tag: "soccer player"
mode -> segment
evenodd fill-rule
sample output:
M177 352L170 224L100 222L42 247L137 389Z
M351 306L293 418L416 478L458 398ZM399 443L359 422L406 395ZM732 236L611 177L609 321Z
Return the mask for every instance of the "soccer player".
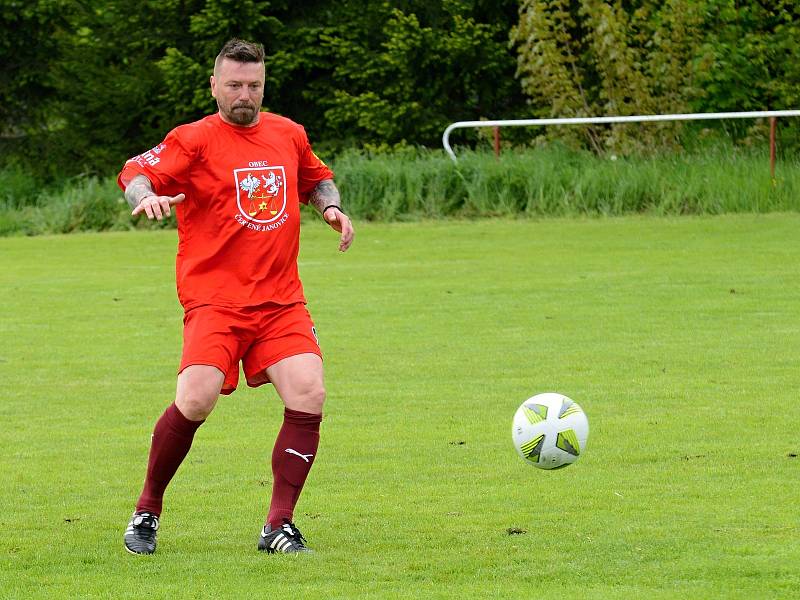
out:
M124 535L125 549L136 554L154 553L164 491L191 447L194 434L214 408L220 394L231 394L237 387L240 361L249 387L272 383L284 404L284 419L272 452L273 485L271 503L256 547L270 553L309 552L292 514L317 453L325 394L321 353L297 271L301 202L311 204L340 236L339 251L347 251L355 232L341 205L331 170L314 154L303 127L286 118L260 111L266 81L263 45L233 38L225 44L216 59L210 85L219 112L171 131L160 145L127 161L117 179L135 216L144 213L148 219L161 220L176 212L179 239L176 263L177 293L184 310L183 348L175 400L155 423L144 486Z

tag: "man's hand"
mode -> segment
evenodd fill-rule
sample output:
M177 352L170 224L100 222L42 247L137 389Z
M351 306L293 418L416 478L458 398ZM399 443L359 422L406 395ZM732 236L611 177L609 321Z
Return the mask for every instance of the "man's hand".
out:
M339 249L342 253L349 248L353 240L354 230L349 217L341 209L339 192L331 178L320 181L309 196L309 203L320 211L325 221L336 231L341 233Z
M339 249L342 253L350 247L354 237L354 231L350 218L334 206L329 206L323 213L323 217L328 224L335 230L341 233Z
M159 196L155 194L148 195L141 199L139 203L133 210L131 214L135 216L144 212L150 220L155 219L160 220L171 215L171 206L181 203L185 200L185 194L181 193L175 196Z

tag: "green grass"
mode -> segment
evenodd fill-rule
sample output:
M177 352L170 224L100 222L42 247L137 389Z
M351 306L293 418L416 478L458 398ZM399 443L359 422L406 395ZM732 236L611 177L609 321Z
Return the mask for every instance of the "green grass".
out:
M504 150L499 160L491 153L457 150L459 158L456 166L442 150L408 149L390 154L343 153L331 161L347 212L359 220L382 221L414 221L447 217L520 217L646 214L659 215L800 212L800 161L792 155L777 162L774 181L770 176L769 161L764 148L744 148L709 142L689 152L666 152L645 156L599 156L583 151L571 151L557 144L536 148ZM0 170L0 236L170 227L175 221L160 224L132 218L114 178L79 178L57 187L39 189L37 180L16 169Z
M233 598L280 595L301 598L796 598L800 593L800 505L797 501L799 454L800 250L797 213L711 217L432 222L360 225L352 251L339 255L335 236L316 221L306 224L300 268L326 356L328 398L321 449L295 517L318 554L305 558L258 555L254 545L270 492L269 456L282 411L272 389L242 389L220 401L168 492L157 555L132 558L122 549L121 534L142 483L152 423L172 399L182 331L173 278L174 231L156 231L0 239L0 382L0 474L0 598ZM531 469L516 456L510 441L511 416L524 398L547 389L568 394L586 409L591 429L587 451L575 466L551 473Z
M432 151L392 155L363 156L356 154L344 154L332 163L346 204L357 217L378 220L402 220L448 216L519 216L616 215L643 213L664 215L788 211L800 211L800 163L795 158L779 161L771 181L768 155L759 149L707 144L691 152L667 152L644 157L597 156L586 151L573 151L556 144L539 148L504 150L498 159L490 153L457 150L458 162L456 167L444 153Z

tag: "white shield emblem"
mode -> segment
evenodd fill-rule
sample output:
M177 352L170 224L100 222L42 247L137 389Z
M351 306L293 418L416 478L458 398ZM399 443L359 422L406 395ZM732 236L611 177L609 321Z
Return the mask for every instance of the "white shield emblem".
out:
M280 218L286 207L285 171L281 165L273 167L263 167L235 169L234 173L237 193L237 205L241 214L248 220L257 223L270 223Z

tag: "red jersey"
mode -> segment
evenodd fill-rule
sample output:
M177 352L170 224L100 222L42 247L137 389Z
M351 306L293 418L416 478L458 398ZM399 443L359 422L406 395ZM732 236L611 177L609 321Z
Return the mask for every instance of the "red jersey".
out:
M158 195L186 194L186 200L174 207L177 217L179 241L176 263L176 279L179 300L186 311L203 304L232 307L254 306L268 302L287 304L305 301L297 267L300 219L299 202L307 203L308 196L320 181L333 178L333 173L313 152L303 127L289 119L261 111L257 126L245 127L228 124L216 114L172 130L160 145L127 161L118 178L119 187L139 173L148 177Z

